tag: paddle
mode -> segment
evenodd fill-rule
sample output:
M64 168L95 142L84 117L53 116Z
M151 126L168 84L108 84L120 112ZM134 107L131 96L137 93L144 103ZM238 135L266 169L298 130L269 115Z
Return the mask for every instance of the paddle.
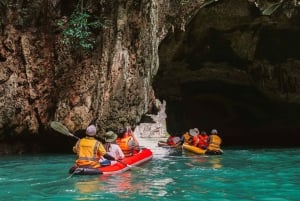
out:
M69 130L62 124L58 122L54 121L53 120L50 124L51 128L52 128L56 131L67 136L70 136L76 138L78 141L80 138L69 132Z
M127 166L128 167L132 168L135 167L126 163L121 160L116 160L122 164Z
M69 130L62 124L58 122L54 121L53 120L50 124L50 127L54 129L56 131L67 136L70 136L77 139L78 141L80 138L69 132ZM140 167L133 166L126 163L120 160L116 160L119 162L128 167L132 169L134 168L138 168Z

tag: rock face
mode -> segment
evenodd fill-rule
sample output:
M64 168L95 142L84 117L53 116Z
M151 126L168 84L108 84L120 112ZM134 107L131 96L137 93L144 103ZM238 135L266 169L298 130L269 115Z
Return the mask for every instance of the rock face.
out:
M224 133L251 135L241 131L242 128L271 128L274 124L284 128L294 128L294 133L298 132L298 121L293 118L299 112L299 88L298 84L299 64L298 15L284 12L273 16L262 16L255 4L259 1L235 0L222 1L186 0L134 0L100 1L90 0L77 2L56 0L50 1L37 0L33 2L7 0L0 2L1 27L0 38L0 153L22 153L28 151L39 151L71 146L64 136L55 135L49 127L49 122L54 120L63 123L71 132L80 135L90 123L96 124L100 133L109 129L115 130L119 127L129 124L134 127L139 123L143 115L157 110L155 106L156 98L167 101L168 126L172 132L183 130L200 122L208 128L212 127L223 128ZM76 7L84 10L102 26L91 29L91 36L95 41L94 49L88 51L72 48L70 44L62 44L65 27L57 23L69 21L72 13ZM199 114L204 112L205 118L199 118ZM58 146L53 148L53 142Z
M30 3L19 1L6 1L0 2L1 17L0 50L0 131L1 143L7 145L8 141L12 139L12 145L8 147L14 146L14 140L18 140L22 144L23 138L33 140L51 138L48 142L55 141L48 126L50 121L58 121L64 124L71 132L80 133L91 123L96 124L100 133L108 129L115 129L126 124L134 126L139 122L142 116L152 108L155 98L151 85L152 81L158 70L158 47L161 41L167 35L171 22L176 29L178 24L184 24L186 19L191 18L189 12L195 11L203 1L195 1L191 4L182 4L181 1L155 0L148 1L144 0L138 1L133 0L101 1L90 0L86 1L46 1L38 0ZM93 19L97 19L101 26L91 30L92 37L95 41L95 48L91 51L85 51L81 49L75 49L68 45L62 43L63 37L64 24L59 26L58 22L67 22L76 7L87 12ZM11 148L12 152L24 152L22 145L15 149ZM3 148L0 152L7 153L11 151L7 148ZM167 23L167 17L177 20ZM178 5L184 10L177 11ZM180 12L184 14L177 18Z
M182 133L190 128L196 127L207 132L214 128L219 129L225 144L252 145L299 145L300 120L297 116L300 112L300 90L299 86L300 72L299 8L292 6L293 2L286 1L271 15L262 15L263 11L267 12L263 4L268 1L233 1L222 1L212 6L201 9L187 27L185 32L177 32L168 36L160 45L160 67L153 85L157 97L167 101L168 127L170 133ZM283 135L287 133L288 137L279 137ZM290 140L294 138L299 140Z

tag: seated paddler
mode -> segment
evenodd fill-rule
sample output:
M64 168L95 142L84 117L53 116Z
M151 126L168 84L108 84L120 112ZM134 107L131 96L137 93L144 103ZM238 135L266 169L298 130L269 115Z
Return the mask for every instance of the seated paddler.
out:
M220 136L218 135L218 131L216 129L212 129L210 134L208 138L208 143L207 152L205 153L210 154L210 153L212 154L221 153L223 152L220 146L221 146L222 140Z
M101 167L101 163L100 165L99 160L102 156L103 157L109 160L115 160L115 158L108 154L105 149L102 143L95 138L97 130L95 125L91 125L87 127L86 132L86 136L83 138L77 141L77 142L73 148L74 153L78 154L77 155L77 159L75 162L75 166L78 167L96 168Z
M120 128L117 133L118 137L115 142L119 145L125 156L126 157L132 156L133 155L138 152L139 148L139 144L133 132L130 127L126 127L128 128Z

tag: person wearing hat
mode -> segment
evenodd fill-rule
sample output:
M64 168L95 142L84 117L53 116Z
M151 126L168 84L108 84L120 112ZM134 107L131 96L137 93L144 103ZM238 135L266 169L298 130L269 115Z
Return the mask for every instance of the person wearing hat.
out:
M205 131L201 131L200 134L196 135L194 138L196 137L198 139L193 139L194 145L195 146L196 146L202 149L207 149L208 143L208 136L206 132Z
M199 129L197 128L193 128L195 129L190 129L190 131L189 132L192 137L192 145L194 146L198 146L199 140Z
M220 147L221 143L222 143L222 139L219 137L218 132L216 129L212 129L208 139L208 143L207 152L205 153L210 154L210 153L212 154L221 153L223 152Z
M167 139L167 141L166 141L168 145L173 146L181 145L182 144L182 140L181 137L172 135L170 135Z
M196 128L192 128L194 129L189 129L189 131L183 134L182 137L183 139L181 140L185 143L190 144L188 145L193 145L193 139L195 135L199 134L199 130Z
M78 154L77 155L77 159L75 162L75 166L80 167L85 167L96 168L101 167L101 163L100 165L99 160L102 156L103 157L109 160L115 160L115 158L108 154L103 146L104 145L95 138L96 134L96 127L95 125L91 125L87 127L86 132L86 136L83 138L78 140L73 148L74 153Z
M103 137L105 141L104 147L108 154L109 154L115 158L116 160L120 160L124 158L125 157L123 152L118 144L116 144L116 140L118 136L113 131L109 131L105 133Z
M199 142L198 147L202 148L203 149L207 149L208 145L208 138L209 138L206 132L207 131L201 131L199 137Z

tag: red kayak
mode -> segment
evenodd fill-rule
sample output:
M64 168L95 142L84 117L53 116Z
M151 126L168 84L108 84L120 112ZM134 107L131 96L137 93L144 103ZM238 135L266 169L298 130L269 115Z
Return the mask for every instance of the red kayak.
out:
M153 155L152 151L150 149L146 148L141 148L138 153L134 154L133 156L127 157L120 161L116 161L118 162L112 165L104 166L98 168L78 167L74 166L70 168L69 173L72 174L85 175L106 174L106 175L111 174L116 174L124 172L136 166L146 162L152 159Z

